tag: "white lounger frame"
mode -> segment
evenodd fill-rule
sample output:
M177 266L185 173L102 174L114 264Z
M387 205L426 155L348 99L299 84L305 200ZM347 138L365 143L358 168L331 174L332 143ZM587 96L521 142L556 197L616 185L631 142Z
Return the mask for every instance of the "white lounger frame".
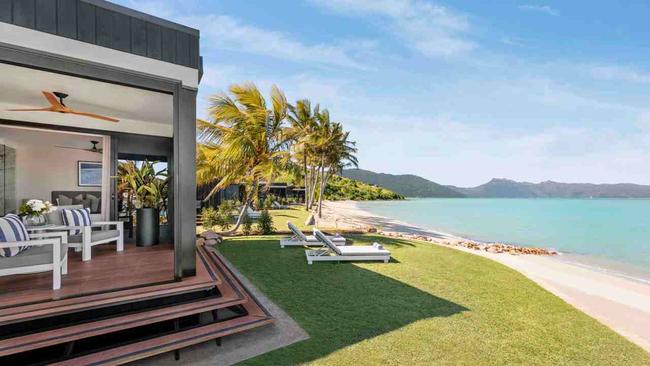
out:
M283 248L290 246L322 246L321 242L311 236L307 236L308 241L299 240L294 236L290 238L285 238L280 240L280 247ZM347 244L345 238L341 237L330 236L329 239L333 241L337 246L343 246Z
M296 226L289 222L287 224L290 231L291 231L295 234L289 238L284 238L280 240L280 247L284 248L288 246L324 246L316 237L312 236L307 236L302 233ZM347 240L341 236L326 236L331 240L338 246L346 245Z
M313 262L326 261L382 261L387 264L390 260L390 255L383 255L363 256L359 255L351 256L344 256L332 253L328 250L306 250L305 252L308 264L313 264Z
M323 245L322 249L314 250L306 250L305 253L308 264L311 265L315 261L382 261L387 264L390 260L390 253L386 254L368 255L340 255L333 249L336 248L334 243L330 241L327 237L318 230L314 228L314 235Z

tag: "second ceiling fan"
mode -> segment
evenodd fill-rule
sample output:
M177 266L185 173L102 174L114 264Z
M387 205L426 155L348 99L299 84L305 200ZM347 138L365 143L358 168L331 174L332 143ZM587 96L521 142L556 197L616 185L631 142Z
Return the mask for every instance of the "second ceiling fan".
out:
M50 104L50 106L42 108L18 109L8 109L8 111L32 111L53 112L64 113L83 116L113 122L119 122L119 120L114 118L92 113L74 110L66 106L63 101L68 95L64 93L60 92L52 92L42 91L42 93Z

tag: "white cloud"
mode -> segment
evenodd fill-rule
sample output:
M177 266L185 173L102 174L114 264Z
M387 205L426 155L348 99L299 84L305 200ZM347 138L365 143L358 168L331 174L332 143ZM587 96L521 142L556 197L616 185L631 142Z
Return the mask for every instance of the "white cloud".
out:
M603 65L595 65L587 68L592 76L599 79L638 83L650 83L650 73L648 72L642 71L629 66Z
M507 45L512 46L523 46L524 44L520 39L506 36L504 36L500 38L500 42Z
M552 127L536 130L523 127L511 128L479 123L468 123L443 116L380 115L371 116L365 115L357 118L348 118L353 130L352 139L359 139L359 157L362 168L389 173L416 173L439 183L472 186L484 183L495 177L503 177L523 181L538 181L550 180L571 182L617 183L621 182L650 183L650 178L647 174L647 162L650 158L650 147L647 143L648 134L626 133L610 128ZM385 138L386 133L391 135L390 148L374 142Z
M365 69L364 65L356 61L345 48L327 44L304 44L288 34L245 24L232 16L211 14L209 15L198 15L181 17L178 21L200 29L202 38L207 39L202 45L207 48L214 47L234 51L239 51L297 62L348 67L352 68Z
M339 66L360 69L367 69L366 65L358 61L355 56L359 49L359 43L365 48L372 47L372 41L358 40L354 43L328 44L310 44L299 41L293 35L251 25L229 15L211 13L207 14L200 14L194 9L206 6L188 0L123 0L126 6L200 30L202 39L207 40L202 43L203 50L213 48L245 52L295 62L324 65Z
M548 15L557 16L560 14L559 11L547 5L541 5L525 4L523 5L519 5L518 8L519 9L523 11L537 12L544 13Z
M439 5L435 5L419 0L310 0L310 2L324 8L341 14L359 16L375 15L388 21L388 28L398 37L406 41L410 47L429 57L450 56L461 54L476 48L476 44L467 38L470 30L470 25L466 16Z

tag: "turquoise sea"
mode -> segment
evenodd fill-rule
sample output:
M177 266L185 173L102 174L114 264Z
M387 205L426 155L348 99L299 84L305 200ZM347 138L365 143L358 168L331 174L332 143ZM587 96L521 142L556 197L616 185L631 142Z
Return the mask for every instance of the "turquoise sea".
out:
M536 246L556 249L563 253L562 259L650 282L650 199L461 199L409 199L402 201L359 202L359 208L383 216L399 220L417 226L482 241L497 241L525 246Z

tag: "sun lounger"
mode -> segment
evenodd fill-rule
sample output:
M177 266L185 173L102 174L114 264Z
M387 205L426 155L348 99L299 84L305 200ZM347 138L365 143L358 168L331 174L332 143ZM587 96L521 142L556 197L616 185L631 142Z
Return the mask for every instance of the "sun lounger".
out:
M311 235L308 236L303 234L292 222L288 222L288 227L290 231L295 235L290 238L285 238L280 240L280 244L281 248L288 246L322 246L323 244L315 237ZM327 236L336 246L346 245L346 239L341 236Z
M311 264L316 261L382 261L387 264L390 259L390 252L377 243L369 246L337 246L322 233L318 230L314 228L314 236L323 244L323 248L318 250L306 250L305 252L308 264Z

